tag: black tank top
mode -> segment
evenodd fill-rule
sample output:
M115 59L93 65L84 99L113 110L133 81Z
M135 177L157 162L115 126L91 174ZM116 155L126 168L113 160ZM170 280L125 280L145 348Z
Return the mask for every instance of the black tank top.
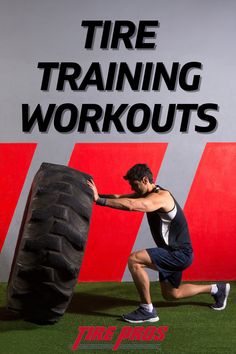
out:
M190 236L186 219L182 209L173 197L177 210L176 214L173 220L171 220L169 228L169 241L167 245L162 235L162 221L160 215L158 214L158 210L151 212L147 212L147 217L151 232L154 240L157 246L168 249L175 250L182 249L192 253L192 246ZM152 191L157 193L159 189L166 190L158 186Z

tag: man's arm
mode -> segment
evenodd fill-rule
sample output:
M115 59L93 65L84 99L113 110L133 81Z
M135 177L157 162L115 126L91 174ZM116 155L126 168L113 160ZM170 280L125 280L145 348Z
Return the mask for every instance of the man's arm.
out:
M137 198L136 199L130 198L109 199L105 200L105 203L101 205L103 205L112 208L129 211L150 212L159 209L164 208L165 206L165 198L162 196L158 194L153 193L145 197Z
M93 190L94 196L94 201L99 205L117 209L122 210L131 211L150 212L161 208L165 208L166 204L165 192L159 193L152 193L144 197L139 197L133 198L121 196L120 198L104 198L98 194L98 192L95 184L92 180L87 182L89 187Z

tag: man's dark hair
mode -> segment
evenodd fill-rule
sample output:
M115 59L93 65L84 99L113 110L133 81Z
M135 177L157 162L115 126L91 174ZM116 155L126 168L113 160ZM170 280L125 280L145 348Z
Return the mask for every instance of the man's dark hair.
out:
M148 177L150 183L153 183L153 175L149 167L145 164L137 164L128 170L128 171L124 177L123 177L125 180L132 181L136 180L141 181L145 176Z

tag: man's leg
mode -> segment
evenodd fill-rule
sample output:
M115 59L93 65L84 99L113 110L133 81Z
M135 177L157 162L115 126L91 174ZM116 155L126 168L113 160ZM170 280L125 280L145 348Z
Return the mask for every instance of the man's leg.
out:
M133 323L151 322L155 322L159 320L156 311L153 307L151 300L150 289L150 283L148 275L145 270L146 267L150 268L157 271L156 266L152 262L150 257L146 250L140 250L142 251L135 252L130 255L128 262L129 269L133 278L135 284L140 296L141 302L140 307L136 310L130 313L123 315L123 320Z
M205 285L185 284L181 284L178 288L174 288L168 281L166 281L160 282L163 297L168 300L175 300L194 296L198 294L201 294L206 293L211 294L211 290L212 286L210 285Z
M211 307L215 310L224 310L227 304L227 300L230 290L230 283L224 284L203 285L189 284L181 284L178 288L174 288L167 280L167 282L163 281L164 282L160 282L162 291L163 297L168 300L176 300L194 296L200 294L207 293L205 294L210 294L215 298L215 303Z
M140 250L142 251L138 251L131 254L128 261L128 266L135 284L140 296L141 302L142 303L150 304L151 302L150 287L150 283L148 275L146 271L145 270L146 267L157 271L157 267L153 264L151 259L149 255L146 250Z

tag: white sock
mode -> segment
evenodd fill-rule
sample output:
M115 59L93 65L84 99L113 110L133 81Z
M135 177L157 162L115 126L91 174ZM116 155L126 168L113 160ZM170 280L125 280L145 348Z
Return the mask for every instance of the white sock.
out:
M154 311L153 310L153 304L151 303L149 304L141 304L139 305L147 311L150 312Z
M218 291L218 288L216 284L212 284L211 287L211 295L215 295Z

